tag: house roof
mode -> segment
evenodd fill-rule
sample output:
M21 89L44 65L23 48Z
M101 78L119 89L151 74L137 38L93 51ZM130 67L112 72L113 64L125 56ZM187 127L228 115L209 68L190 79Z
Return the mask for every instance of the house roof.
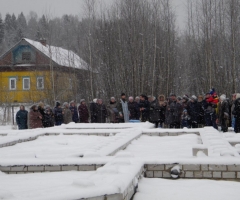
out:
M64 49L60 47L51 46L47 45L45 46L39 42L31 40L31 39L24 38L21 40L24 40L41 52L45 55L51 59L56 63L61 66L69 67L78 69L89 70L88 64L76 54L73 51Z

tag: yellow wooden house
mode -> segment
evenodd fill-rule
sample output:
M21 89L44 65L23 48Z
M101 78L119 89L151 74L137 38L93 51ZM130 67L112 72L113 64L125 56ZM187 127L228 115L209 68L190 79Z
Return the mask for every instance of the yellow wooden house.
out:
M32 103L42 101L50 103L56 100L68 101L75 98L76 93L80 90L79 85L83 86L84 82L88 78L89 70L88 64L72 51L46 44L46 40L42 40L39 42L24 38L15 45L0 57L0 99L1 103Z

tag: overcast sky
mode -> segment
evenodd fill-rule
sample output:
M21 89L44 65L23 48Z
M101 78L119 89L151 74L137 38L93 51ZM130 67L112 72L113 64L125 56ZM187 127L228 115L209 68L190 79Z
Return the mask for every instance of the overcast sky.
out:
M14 13L16 16L22 12L27 16L31 10L37 12L38 16L42 16L42 15L47 13L47 14L51 13L51 17L60 16L64 14L71 14L80 16L83 15L83 1L85 0L0 0L0 12L2 16L2 18L5 18L6 13L10 13L10 14ZM186 14L185 5L187 0L172 0L173 4L173 7L176 11L178 25L180 26L180 29L183 29ZM103 1L107 5L111 5L111 3L115 0L100 0L98 1Z

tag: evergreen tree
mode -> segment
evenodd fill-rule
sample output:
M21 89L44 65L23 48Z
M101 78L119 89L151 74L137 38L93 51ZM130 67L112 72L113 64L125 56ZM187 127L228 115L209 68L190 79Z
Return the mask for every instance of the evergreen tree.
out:
M36 38L36 33L38 29L38 16L36 12L31 11L28 17L29 18L28 23L28 31L25 37L27 37L27 38L35 40Z
M17 25L18 29L21 29L23 31L21 32L26 32L27 30L27 22L25 17L23 13L21 11L21 13L18 17L17 21Z
M40 17L39 23L39 27L40 33L43 38L48 39L49 37L49 25L46 19L45 15L43 15L41 19Z
M15 14L13 14L11 20L12 28L16 33L17 27L17 20Z
M5 44L6 48L10 48L15 42L15 39L17 27L16 18L14 14L11 17L11 15L7 13L5 17L4 24L4 28L5 34L4 32L5 38L4 36Z
M3 21L1 15L0 16L0 44L2 44L4 37L4 26Z
M11 32L12 28L12 19L11 15L7 13L4 21L5 23L5 30L7 33Z
M19 28L17 31L16 35L14 39L15 43L18 42L23 38L24 38L24 33L23 35L22 29Z

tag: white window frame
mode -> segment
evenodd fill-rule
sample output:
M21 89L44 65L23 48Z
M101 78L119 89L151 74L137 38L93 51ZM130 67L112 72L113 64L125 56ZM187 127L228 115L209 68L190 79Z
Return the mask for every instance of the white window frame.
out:
M30 90L30 77L23 77L22 82L23 86L23 90ZM25 88L24 81L24 80L28 80L29 82L29 87L27 88Z
M16 90L17 88L17 78L13 77L12 77L10 78L9 79L9 90ZM11 88L11 81L14 80L15 82L15 87L13 88Z
M37 76L37 89L42 90L40 89L44 89L44 77L43 76L39 76L38 78ZM38 80L41 79L42 79L42 87L39 87L39 83Z

